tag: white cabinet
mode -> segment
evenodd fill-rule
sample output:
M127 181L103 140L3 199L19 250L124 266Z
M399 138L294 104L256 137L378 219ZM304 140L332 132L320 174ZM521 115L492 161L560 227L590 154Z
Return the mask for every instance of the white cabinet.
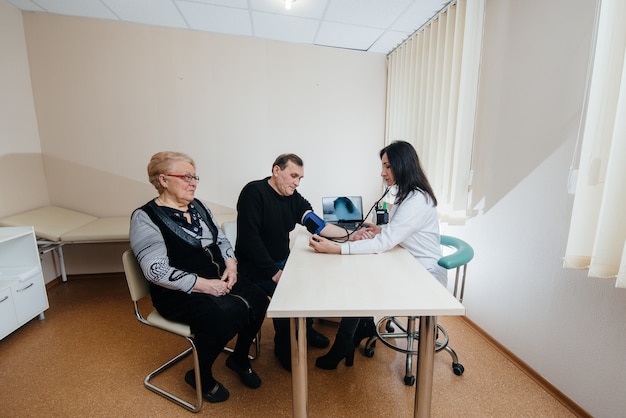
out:
M11 292L10 284L0 282L0 338L3 338L17 328L17 319L14 308Z
M43 313L49 306L39 256L35 235L32 227L2 227L0 231L0 339L5 337L16 329L37 316L43 319Z

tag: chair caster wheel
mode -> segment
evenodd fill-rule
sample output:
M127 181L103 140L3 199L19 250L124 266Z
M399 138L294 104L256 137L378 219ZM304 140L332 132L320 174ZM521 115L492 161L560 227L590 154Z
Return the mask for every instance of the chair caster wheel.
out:
M405 385L409 386L413 386L415 382L415 377L413 376L406 376L405 375L404 380Z
M460 376L463 374L464 370L464 368L462 364L458 363L452 365L452 368L455 375Z
M374 355L374 349L372 348L366 348L364 351L364 355L369 358L372 358Z

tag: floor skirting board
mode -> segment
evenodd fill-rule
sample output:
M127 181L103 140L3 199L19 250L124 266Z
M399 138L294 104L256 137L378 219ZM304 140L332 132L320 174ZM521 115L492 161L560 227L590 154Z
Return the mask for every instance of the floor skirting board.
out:
M592 416L579 406L556 387L544 378L527 364L486 332L475 323L465 316L461 318L465 322L505 356L514 364L567 408L578 417L587 417L591 418Z

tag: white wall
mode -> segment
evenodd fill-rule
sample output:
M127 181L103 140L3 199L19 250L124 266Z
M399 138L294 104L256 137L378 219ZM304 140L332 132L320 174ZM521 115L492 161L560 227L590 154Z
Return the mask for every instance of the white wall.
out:
M0 0L0 209L0 217L49 204L49 198L45 175L31 82L22 15L20 11L3 0ZM59 274L50 253L41 260L44 274L50 281Z
M383 146L386 68L384 55L299 45L168 28L29 13L23 13L34 94L52 203L68 205L99 216L126 214L155 194L147 183L145 169L151 155L166 148L188 152L196 161L200 181L197 193L199 197L234 209L240 189L249 181L269 175L274 158L282 152L295 152L305 160L305 175L300 190L319 210L322 195L338 193L361 194L373 203L380 187L378 150Z
M39 136L32 91L23 22L20 11L4 1L0 0L0 176L0 216L11 214L48 203L48 194L45 181Z
M152 153L168 149L188 152L196 161L201 180L196 196L209 203L215 212L233 211L240 189L249 181L269 175L274 157L283 152L297 152L305 160L305 177L299 190L320 211L322 194L359 194L373 204L381 188L377 151L383 146L386 65L384 55L290 44L191 31L24 12L24 26L41 147L47 189L49 193L49 203L99 216L127 215L156 194L147 181L146 166ZM122 245L71 245L65 247L67 274L78 274L121 271ZM42 205L29 200L29 206L0 213L6 215ZM48 282L58 275L58 268L45 278ZM23 42L18 49L24 54Z
M481 70L479 108L473 163L474 169L471 204L477 215L464 227L449 227L446 232L464 237L475 249L476 255L468 270L469 277L464 301L468 317L596 418L624 416L626 409L626 358L623 353L626 342L626 291L614 288L614 281L587 278L584 271L563 270L562 265L573 198L567 194L567 179L580 117L595 8L594 2L587 0L557 0L545 1L487 0L484 49Z

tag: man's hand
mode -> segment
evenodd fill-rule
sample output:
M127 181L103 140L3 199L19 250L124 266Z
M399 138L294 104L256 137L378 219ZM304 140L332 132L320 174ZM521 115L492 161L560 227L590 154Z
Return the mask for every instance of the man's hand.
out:
M278 283L282 274L283 270L278 270L278 272L272 277L272 281L276 283Z
M341 254L341 247L336 243L320 236L315 234L310 237L309 242L309 246L315 250L316 252L325 253Z

